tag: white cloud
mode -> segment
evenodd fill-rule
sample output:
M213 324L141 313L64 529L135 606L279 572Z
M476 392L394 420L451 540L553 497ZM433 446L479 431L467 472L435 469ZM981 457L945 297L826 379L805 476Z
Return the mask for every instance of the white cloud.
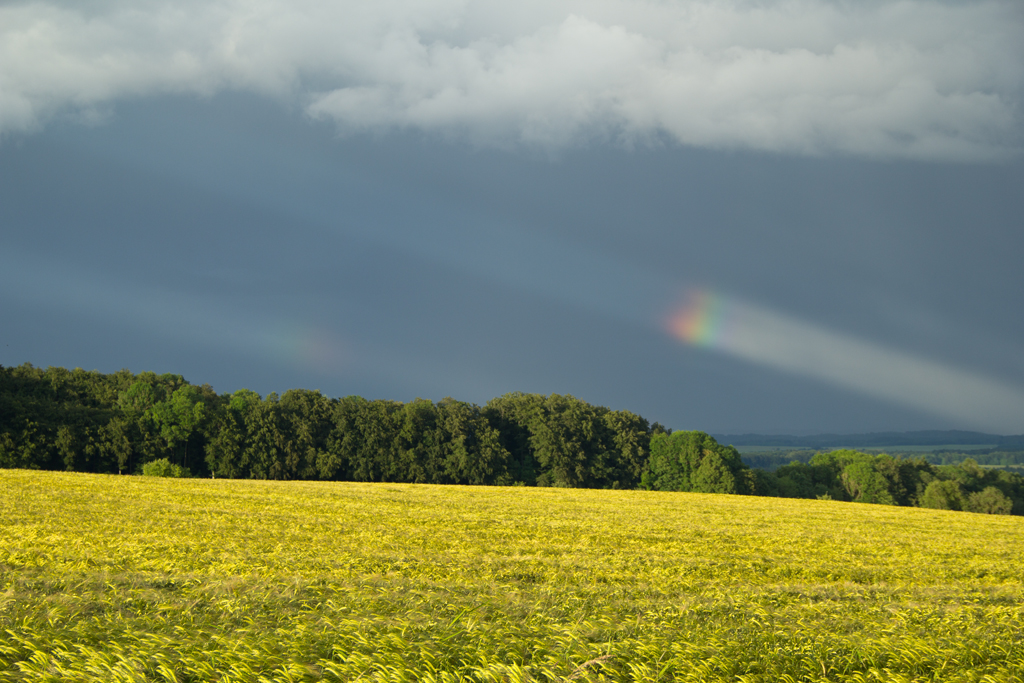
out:
M662 138L689 145L813 154L836 153L880 157L956 160L992 159L1018 154L1022 146L1021 95L1024 84L1024 11L1016 0L990 2L769 0L665 2L624 0L490 2L479 0L380 0L370 3L314 0L104 1L58 3L44 1L0 5L0 134L29 130L57 114L101 110L120 99L160 93L210 94L226 89L257 91L302 104L311 116L335 122L342 131L411 128L464 137L483 145L528 144L556 148L604 139L632 144Z

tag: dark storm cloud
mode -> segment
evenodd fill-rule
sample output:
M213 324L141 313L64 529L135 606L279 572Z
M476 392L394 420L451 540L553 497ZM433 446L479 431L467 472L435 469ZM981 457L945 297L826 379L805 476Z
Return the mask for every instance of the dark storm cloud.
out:
M1022 16L1018 3L884 2L416 2L106 2L0 5L0 299L5 324L0 361L180 372L225 390L246 386L263 392L298 386L396 399L445 395L479 402L510 390L568 393L675 425L719 431L844 431L955 427L1024 432L1024 321L1020 317L1021 134Z
M117 367L134 361L214 383L220 390L248 386L264 391L299 385L379 397L456 396L477 402L510 390L576 393L587 399L636 410L672 425L724 430L907 428L954 424L1020 432L1014 420L1000 417L1018 398L986 416L984 401L965 410L936 409L934 394L914 399L914 381L857 388L854 380L881 359L909 360L917 382L939 382L954 396L963 377L1014 392L1024 383L1021 320L1001 313L1016 306L1021 285L1012 226L1022 168L806 160L668 150L580 150L558 159L478 150L410 135L335 141L329 131L252 98L221 98L212 102L169 100L122 108L117 118L97 129L63 126L8 147L2 159L5 261L3 289L18 352L3 361ZM862 343L869 351L834 364L832 374L748 354L732 361L729 347L705 350L674 343L664 326L693 288L705 288L791 324L788 332L826 354ZM103 345L97 319L120 331Z

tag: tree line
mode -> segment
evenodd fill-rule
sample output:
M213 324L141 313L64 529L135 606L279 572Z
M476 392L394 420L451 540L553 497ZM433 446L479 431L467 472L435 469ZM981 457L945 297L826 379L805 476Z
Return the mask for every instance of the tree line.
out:
M889 455L906 459L921 458L934 465L955 465L970 459L982 466L1009 469L1024 467L1024 450L1002 450L995 448L960 450L941 449L924 451L910 451L890 448L884 451ZM840 450L835 448L813 450L809 449L778 450L766 451L748 451L743 454L743 460L750 467L774 471L795 461L807 464L818 453L825 450ZM882 450L872 448L869 452L880 453Z
M270 479L303 479L614 488L637 487L647 461L651 436L668 430L633 413L592 405L571 396L512 393L492 400L483 407L449 398L436 402L419 399L406 403L357 397L329 398L319 392L297 389L264 397L247 389L220 395L207 385L194 386L176 374L134 373L124 370L109 374L51 367L44 370L28 365L0 369L0 467L54 469L102 473L136 473L146 464L160 459L195 476Z
M841 451L817 454L806 463L795 462L773 472L748 468L734 447L722 445L701 431L673 431L631 412L592 405L571 396L509 393L480 406L448 398L435 402L419 399L406 403L357 397L330 398L316 391L298 389L263 397L249 389L219 395L208 385L194 386L178 375L123 370L109 374L26 365L0 369L0 467L132 474L141 472L210 477L646 489L831 499L1024 515L1024 477L1010 472L983 469L973 462L937 467L923 460Z

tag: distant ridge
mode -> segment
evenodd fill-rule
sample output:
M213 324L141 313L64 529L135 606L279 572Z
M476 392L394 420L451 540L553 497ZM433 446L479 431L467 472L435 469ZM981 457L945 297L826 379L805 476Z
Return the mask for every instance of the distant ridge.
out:
M1003 447L1024 447L1024 435L1007 436L960 430L925 430L906 432L882 432L859 434L824 434L807 436L747 434L732 435L724 434L713 434L714 438L722 444L738 446L761 446L777 448L820 449L843 447L858 448L872 448L898 446L930 446L991 444Z

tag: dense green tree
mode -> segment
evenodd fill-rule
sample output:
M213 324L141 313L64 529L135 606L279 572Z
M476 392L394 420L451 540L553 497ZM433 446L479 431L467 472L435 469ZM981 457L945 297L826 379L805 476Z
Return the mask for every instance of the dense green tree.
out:
M947 510L963 510L965 501L960 484L955 480L935 480L927 486L920 500L920 507Z
M278 406L279 398L273 391L262 401L249 405L244 417L246 438L241 460L242 466L250 478L259 479L286 479L288 474L285 458L286 439L282 424L281 413Z
M162 477L179 478L187 478L191 476L189 470L172 463L166 458L162 458L146 463L142 468L142 474L145 476Z
M188 452L189 442L198 431L206 415L206 407L201 391L196 387L187 384L176 388L167 400L158 402L152 405L147 412L149 419L153 421L166 443L167 451L173 456L178 445L183 445L182 466L187 468L189 463Z
M418 398L401 406L400 425L394 448L395 455L388 479L416 483L442 483L443 469L442 438L437 425L437 413L431 401Z
M444 475L444 483L479 484L512 484L508 468L509 452L502 447L499 432L489 424L478 406L446 398L436 404L436 422L440 439L441 462Z
M593 413L586 405L572 397L553 394L544 400L528 425L530 436L529 442L534 460L540 465L541 472L537 479L537 484L562 487L577 487L593 484L595 466L600 467L606 455L599 451Z
M847 464L840 474L840 480L850 500L857 502L891 505L896 505L895 499L889 490L890 482L878 468L877 464L868 458L856 460Z
M499 433L502 448L509 453L508 474L514 482L531 486L536 484L539 466L534 456L530 439L531 435L530 424L542 418L544 407L544 399L541 395L513 392L493 399L484 406L483 413L489 424Z
M838 500L847 500L845 490L838 481L837 473L833 467L828 464L807 464L797 461L793 461L788 465L780 467L774 473L776 488L779 496L791 498L821 498L825 497Z
M361 438L359 431L359 415L369 401L357 396L348 396L332 403L332 428L327 437L325 449L318 453L316 464L319 477L323 479L338 479L351 480L355 478L353 467L356 460Z
M5 425L6 429L0 435L0 467L11 468L38 469L58 469L47 456L45 443L39 434L40 429L38 423L27 419L18 420L17 426Z
M764 470L752 468L745 473L747 480L747 485L752 495L776 497L780 496L779 482L774 473Z
M150 410L157 401L154 387L150 383L143 381L136 381L127 388L118 393L117 405L121 410L130 415L140 415Z
M990 483L1001 491L1012 503L1011 515L1024 515L1024 478L1020 474L1003 470L996 469L989 471L991 478Z
M658 490L718 493L751 493L749 488L751 480L745 473L746 468L734 446L721 446L713 437L701 431L676 431L669 435L658 434L651 437L649 468L643 475L642 487Z
M694 471L691 478L692 490L697 492L734 494L740 492L741 481L729 466L728 461L718 449L712 449L705 452L698 467Z
M988 514L999 514L1006 515L1011 514L1013 507L1013 501L1009 498L999 489L994 486L988 486L978 492L969 494L967 500L967 509L972 512Z
M405 416L401 403L390 401L379 400L365 402L356 413L354 428L357 436L350 461L353 478L358 481L404 481L400 455L398 446L400 433L405 421Z
M246 416L251 409L262 401L259 395L249 389L241 389L213 404L206 441L205 456L206 466L211 475L229 478L241 478L250 476L245 460L247 435L246 428Z
M611 447L614 452L614 461L617 465L609 475L613 488L632 488L638 485L648 464L652 429L647 420L640 416L625 410L606 412L602 417L605 427L611 435Z
M123 417L117 417L111 419L106 425L102 425L99 429L101 447L106 460L112 464L111 470L115 466L119 474L126 471L130 472L132 467L133 448L129 438L130 426L127 419Z
M78 454L78 446L76 437L68 425L62 425L58 427L55 441L55 445L67 471L76 471L76 457ZM78 468L80 472L84 463L79 458Z
M333 403L318 391L298 390L289 390L283 394L278 406L282 416L285 435L284 450L284 467L287 478L311 479L317 477L317 463L320 455L326 451L329 437L333 427Z

